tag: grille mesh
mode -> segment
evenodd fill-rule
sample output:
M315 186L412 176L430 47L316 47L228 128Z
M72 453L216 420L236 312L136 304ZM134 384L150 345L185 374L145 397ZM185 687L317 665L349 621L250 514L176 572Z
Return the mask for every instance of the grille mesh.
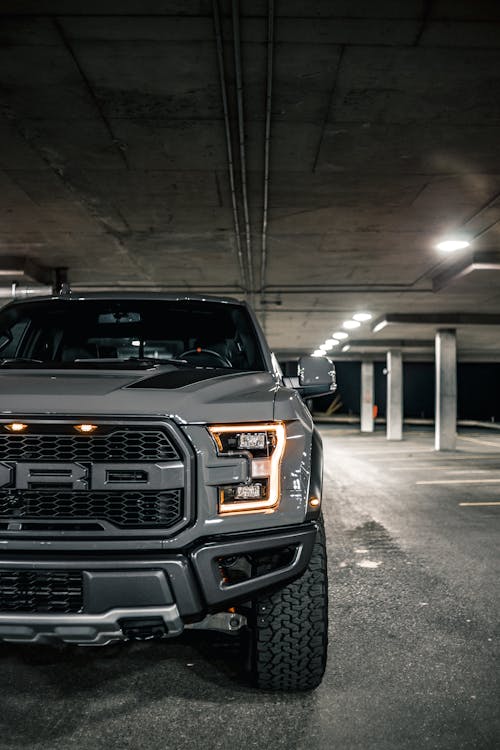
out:
M83 581L81 571L60 571L46 570L42 571L14 570L0 570L0 612L50 613L80 613L83 609Z
M179 454L165 432L153 430L132 430L116 429L105 435L53 434L49 433L31 434L0 434L0 460L53 462L58 461L70 462L77 461L127 461L131 462L146 461L165 461L179 459Z
M107 492L103 491L30 490L18 491L0 491L0 516L16 519L80 519L84 521L98 520L107 521L118 527L129 528L139 528L159 526L169 528L181 520L183 516L183 492L180 488L158 492L132 491Z

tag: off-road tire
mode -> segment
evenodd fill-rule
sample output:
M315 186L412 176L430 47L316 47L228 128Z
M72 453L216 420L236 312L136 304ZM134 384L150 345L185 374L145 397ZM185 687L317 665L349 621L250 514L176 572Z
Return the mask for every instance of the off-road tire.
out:
M328 636L328 600L327 565L324 526L321 518L309 566L302 576L282 589L254 602L251 621L251 642L250 665L253 682L259 688L271 691L301 691L312 690L320 684L326 667Z

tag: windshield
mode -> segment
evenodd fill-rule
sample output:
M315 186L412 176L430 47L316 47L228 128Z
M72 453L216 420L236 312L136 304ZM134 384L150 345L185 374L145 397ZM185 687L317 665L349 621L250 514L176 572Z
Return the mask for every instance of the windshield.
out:
M61 299L12 305L0 311L0 360L4 362L14 359L27 364L77 366L91 360L104 360L101 364L148 358L155 360L183 360L193 366L227 368L242 370L266 370L255 328L247 310L243 305L218 302L187 300L66 300Z

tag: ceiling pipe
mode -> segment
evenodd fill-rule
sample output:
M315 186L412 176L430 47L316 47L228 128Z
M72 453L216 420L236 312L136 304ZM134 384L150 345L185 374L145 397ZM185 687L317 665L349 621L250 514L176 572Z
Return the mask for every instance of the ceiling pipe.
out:
M266 96L265 132L264 155L264 172L263 205L262 237L261 246L260 290L262 295L265 285L265 281L267 261L267 237L268 215L269 191L270 151L271 114L272 96L273 70L274 44L274 0L268 0L267 67Z
M217 60L219 73L221 96L223 109L227 156L233 218L237 256L241 282L245 291L248 287L246 270L241 241L240 230L240 226L236 193L232 139L230 126L228 102L223 46L219 7L218 0L213 0L213 15L216 44Z
M246 241L246 256L250 295L253 295L253 268L250 223L247 189L247 179L245 133L244 117L243 94L242 59L241 48L240 27L239 8L239 0L232 0L232 10L233 32L237 104L240 163L241 185Z
M36 287L26 286L21 286L14 282L10 286L0 287L0 299L14 299L32 296L52 295L52 286L40 286Z

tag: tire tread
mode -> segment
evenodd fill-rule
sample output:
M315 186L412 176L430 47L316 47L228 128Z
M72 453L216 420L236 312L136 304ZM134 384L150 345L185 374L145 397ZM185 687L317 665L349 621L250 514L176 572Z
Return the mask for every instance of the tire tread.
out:
M320 522L317 537L308 567L302 576L277 592L257 600L254 604L254 633L252 663L254 681L258 687L266 690L301 691L314 689L320 684L326 667L328 634L328 597L325 536L322 522Z

